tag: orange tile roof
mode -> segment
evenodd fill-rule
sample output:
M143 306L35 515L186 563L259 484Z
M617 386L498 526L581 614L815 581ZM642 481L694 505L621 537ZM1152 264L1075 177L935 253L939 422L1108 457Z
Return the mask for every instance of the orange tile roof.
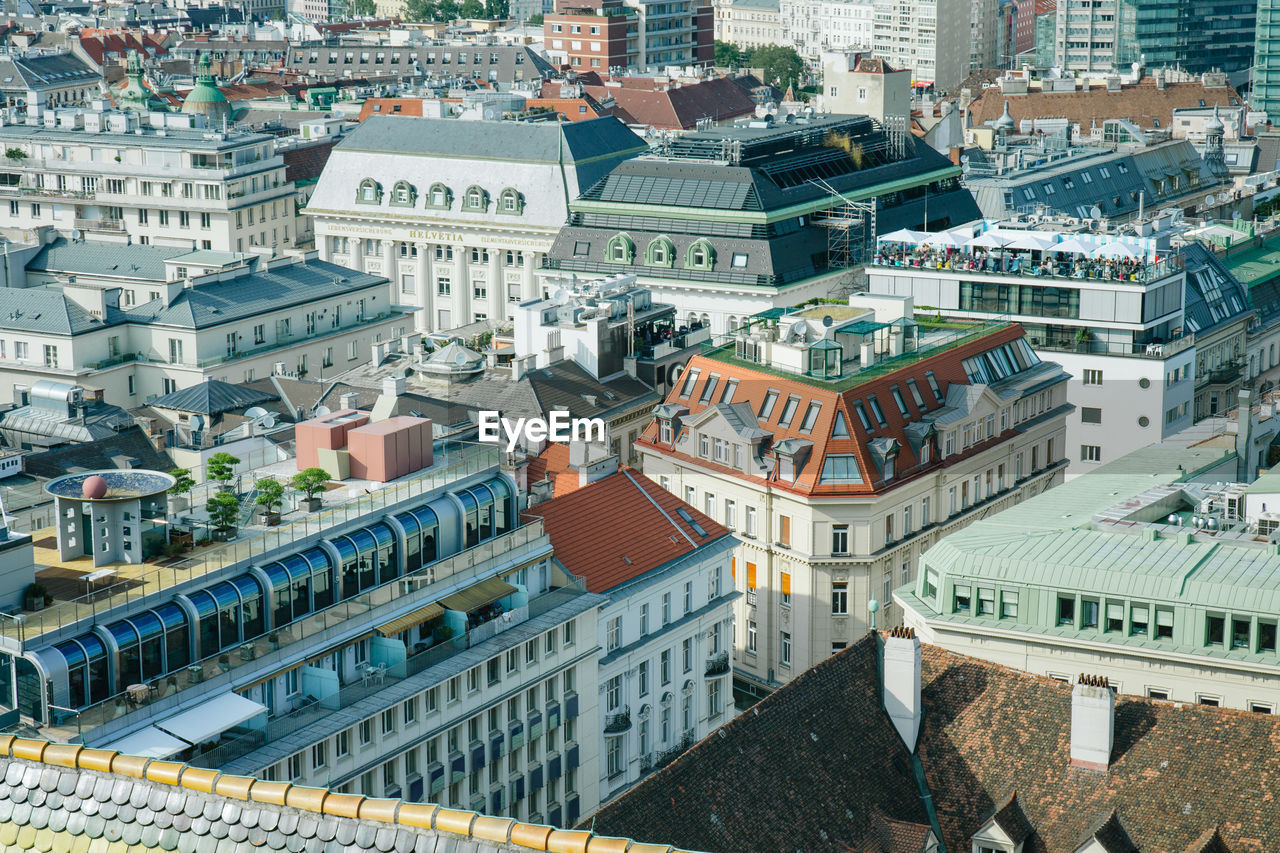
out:
M423 113L423 98L368 98L364 102L356 121L363 121L372 115L393 115L413 117L421 117Z
M559 443L551 443L539 455L531 460L528 469L528 482L532 484L547 478L551 479L553 486L553 497L560 497L578 489L579 485L579 474L569 469L569 449L567 445Z
M558 560L573 574L584 578L589 592L605 592L731 534L728 530L637 472L626 468L566 495L536 505L524 514L526 518L541 516ZM705 533L701 534L679 514L683 509Z
M979 126L1000 116L1007 100L1014 120L1042 118L1065 118L1086 132L1096 124L1099 128L1106 119L1126 119L1141 128L1155 128L1157 120L1161 129L1171 128L1173 109L1239 105L1242 99L1231 86L1207 87L1200 82L1169 82L1163 90L1157 88L1154 77L1144 77L1139 83L1122 86L1121 91L1109 91L1103 86L1068 92L1047 92L1033 91L1017 95L1005 95L998 86L975 91L970 113L973 124Z
M900 446L896 464L895 487L923 473L904 428L942 405L933 401L925 372L932 372L945 393L951 383L970 384L961 362L970 356L1023 337L1022 326L1014 325L941 352L843 391L697 355L689 363L685 371L699 370L699 376L688 396L682 396L683 381L671 389L664 403L687 407L686 423L715 403L701 401L702 393L714 373L722 390L731 378L739 381L732 403L747 403L754 414L760 412L766 396L772 389L780 394L770 416L758 425L772 434L772 445L787 439L804 439L814 444L794 484L772 480L774 488L817 497L843 495L874 495L883 489L869 446L871 438L895 438ZM759 478L658 442L658 425L655 419L637 441L666 455L730 476L757 482ZM864 482L852 484L819 484L826 454L854 454ZM853 405L859 401L871 417L868 398L874 395L888 423L870 435L863 427ZM944 461L935 456L930 466L948 466L1005 438L998 435ZM807 433L800 430L809 403L817 402L822 406L812 429ZM789 395L800 398L789 426L783 427L779 422ZM909 392L908 379L914 379L927 405L923 410L916 406ZM837 412L843 417L850 436L846 438L831 437ZM910 414L900 415L891 392L894 385L901 391Z

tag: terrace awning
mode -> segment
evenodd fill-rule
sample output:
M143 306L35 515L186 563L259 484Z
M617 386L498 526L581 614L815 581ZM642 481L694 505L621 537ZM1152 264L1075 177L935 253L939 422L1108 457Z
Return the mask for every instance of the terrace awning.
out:
M878 236L877 242L898 242L918 244L931 236L930 232L916 231L911 229L904 228Z
M191 744L204 743L215 739L224 732L268 710L265 706L234 693L228 692L191 709L155 723L156 727Z
M443 614L446 609L437 603L432 603L376 627L376 632L385 637L392 637L420 624L424 623Z
M148 726L119 740L104 745L103 749L114 750L123 754L158 759L164 759L190 748L191 744L177 738L153 726Z
M469 612L498 600L518 591L515 587L498 578L491 578L452 595L439 602L445 608L458 612Z

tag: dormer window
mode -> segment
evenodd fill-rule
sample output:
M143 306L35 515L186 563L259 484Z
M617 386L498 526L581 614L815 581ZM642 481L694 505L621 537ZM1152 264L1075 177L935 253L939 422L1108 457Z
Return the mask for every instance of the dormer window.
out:
M635 254L635 244L625 233L620 233L610 239L606 248L605 257L608 262L619 264L631 264Z
M672 440L672 424L670 420L664 419L659 419L659 439L661 443L667 444L671 444Z
M482 212L487 211L488 205L488 194L481 188L477 186L471 186L467 191L464 197L464 209L468 211L477 212Z
M652 266L665 267L669 268L673 266L674 252L674 244L667 237L656 237L649 243L646 252L646 264Z
M710 270L714 269L715 254L714 249L706 239L698 239L693 242L686 253L686 267L691 269Z
M510 187L504 189L500 195L498 207L498 211L502 213L517 215L522 214L524 205L524 198L519 192Z
M441 183L436 183L430 187L428 195L427 206L437 209L447 209L451 207L452 197L452 193L446 186Z
M361 181L358 188L356 199L358 203L373 204L381 203L382 190L379 183L370 178L366 178Z
M393 188L391 203L396 206L413 206L416 200L416 190L412 185L404 181L398 181Z
M700 370L695 368L688 371L681 389L679 396L688 398L696 384L700 374Z

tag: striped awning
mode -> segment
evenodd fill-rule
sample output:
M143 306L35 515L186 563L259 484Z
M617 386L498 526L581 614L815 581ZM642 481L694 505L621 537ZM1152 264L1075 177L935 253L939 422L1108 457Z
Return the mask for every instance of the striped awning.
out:
M444 599L439 603L448 609L459 612L468 612L507 596L517 591L515 587L498 578L490 578Z
M431 603L396 619L380 625L376 629L377 633L385 637L392 637L443 614L444 609L439 603Z

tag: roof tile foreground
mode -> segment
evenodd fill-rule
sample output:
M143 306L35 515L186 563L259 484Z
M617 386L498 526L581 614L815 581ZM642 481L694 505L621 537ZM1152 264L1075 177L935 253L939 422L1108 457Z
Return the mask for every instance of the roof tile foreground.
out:
M373 798L225 774L172 761L154 760L71 744L58 744L0 735L0 846L10 849L88 853L163 851L200 853L278 850L294 853L420 853L522 851L562 851L566 853L675 853L664 844L644 844L578 830L562 830L425 804Z
M1071 688L1066 684L924 645L922 687L924 713L917 754L948 851L969 850L973 834L1015 798L1029 826L1023 853L1079 850L1088 838L1111 838L1122 832L1143 851L1280 851L1280 759L1280 722L1270 715L1117 696L1113 756L1105 773L1069 765ZM638 826L673 843L711 850L899 851L905 848L884 842L886 822L926 823L909 756L880 704L877 642L869 637L802 674L597 813L591 824L604 833Z

